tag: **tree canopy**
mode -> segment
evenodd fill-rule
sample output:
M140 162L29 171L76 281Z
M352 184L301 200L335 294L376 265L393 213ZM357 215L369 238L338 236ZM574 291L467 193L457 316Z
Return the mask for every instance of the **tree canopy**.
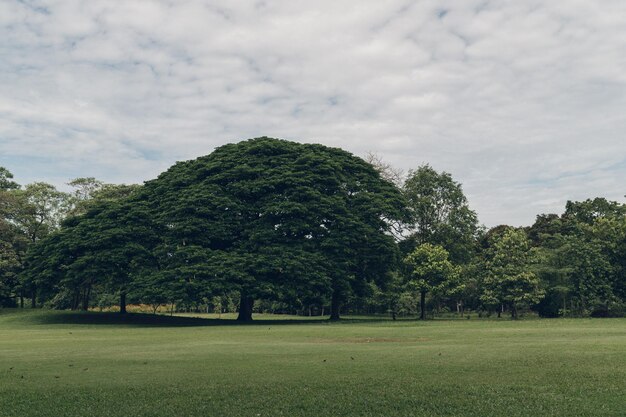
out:
M389 222L405 216L402 196L394 185L380 177L371 165L345 151L320 145L298 143L263 137L221 147L209 155L190 161L178 163L154 180L147 183L138 198L148 202L159 222L165 226L164 244L168 255L163 268L203 282L213 293L234 287L241 293L240 318L249 321L253 299L279 297L289 294L305 296L307 292L322 292L331 296L333 318L338 318L340 305L348 294L361 291L369 280L382 279L397 258L394 240L389 233Z

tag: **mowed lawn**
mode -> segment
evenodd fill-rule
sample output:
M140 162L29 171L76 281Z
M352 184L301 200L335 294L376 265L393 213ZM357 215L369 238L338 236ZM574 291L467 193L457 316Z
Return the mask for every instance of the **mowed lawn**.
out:
M321 321L264 321L249 325L234 325L228 321L130 315L121 322L112 314L82 314L42 311L0 310L0 416L345 416L626 416L626 319L574 319L513 321L441 320L422 322L349 319L335 325Z

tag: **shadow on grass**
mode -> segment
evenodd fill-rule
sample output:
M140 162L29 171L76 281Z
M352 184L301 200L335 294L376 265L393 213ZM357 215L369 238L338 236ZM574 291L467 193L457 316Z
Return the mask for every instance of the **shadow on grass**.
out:
M343 319L338 322L331 322L325 318L303 319L260 319L249 322L241 322L230 319L202 318L196 317L169 316L160 314L138 313L129 313L125 314L102 312L71 312L49 311L44 314L37 314L29 318L32 323L45 325L60 324L101 325L118 325L164 327L217 326L267 326L290 325L313 325L317 324L375 322L388 321L379 317L365 318L361 317Z

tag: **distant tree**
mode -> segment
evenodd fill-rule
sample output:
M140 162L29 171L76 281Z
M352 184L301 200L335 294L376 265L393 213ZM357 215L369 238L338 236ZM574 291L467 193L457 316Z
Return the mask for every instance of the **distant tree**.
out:
M562 216L564 219L575 220L576 222L583 223L590 225L598 218L603 218L616 217L623 218L626 214L626 205L614 201L610 201L604 198L594 198L579 202L567 201L565 211Z
M30 250L26 262L26 268L22 275L24 281L43 288L65 288L72 296L71 307L87 309L92 291L96 286L106 292L119 295L120 313L126 313L126 295L133 290L139 277L147 273L155 273L159 270L154 254L154 248L160 243L160 229L152 220L152 213L139 203L121 200L114 202L104 202L92 208L84 214L67 219L61 230L49 236Z
M16 206L12 214L14 223L21 229L31 242L36 242L56 230L67 213L69 201L69 195L56 189L53 185L43 182L36 182L14 191Z
M443 246L450 254L451 259L458 264L469 262L473 255L478 229L478 220L475 212L469 208L468 202L462 190L461 184L453 180L450 174L445 172L439 173L428 165L423 165L416 170L410 172L403 186L403 192L406 199L411 216L409 227L411 235L404 245L410 252L415 246L425 243Z
M92 177L85 177L83 178L76 178L67 184L75 189L70 195L69 203L71 207L68 214L73 216L84 214L92 207L100 203L108 201L118 201L122 199L127 198L140 189L141 185L111 184L105 183Z
M18 277L22 264L22 258L26 247L26 243L19 234L8 225L4 223L0 223L0 306L9 306L14 304L13 298L15 291L19 284Z
M546 290L546 296L538 306L539 313L545 316L555 316L560 314L595 315L609 315L614 307L620 310L620 303L625 304L626 296L626 205L599 197L579 202L568 201L565 211L561 216L553 215L537 215L537 221L528 230L533 242L542 255L542 260L537 271L544 283Z
M612 292L611 297L619 300L626 305L626 212L621 215L611 216L597 219L587 232L588 238L593 242L600 245L602 249L602 253L604 257L610 265L610 281Z
M408 270L408 286L420 292L420 319L425 320L425 312L426 294L430 292L437 294L443 294L455 287L459 275L460 269L456 266L452 264L448 258L448 253L443 247L426 243L419 246L404 259Z
M520 305L527 304L531 305L539 302L544 297L544 292L540 286L540 282L536 274L532 272L533 256L528 238L523 230L508 228L503 233L493 235L486 268L487 272L483 285L484 289L481 298L486 305L500 304L508 304L511 308L511 314L514 319L518 317L518 309Z
M4 191L16 189L20 188L19 184L13 181L14 176L9 170L4 167L0 167L0 191Z
M405 174L403 170L397 168L386 162L377 154L373 152L367 152L365 156L364 160L373 166L382 178L394 184L398 187L401 187L405 177Z
M564 223L558 214L542 214L537 216L533 225L526 229L529 239L534 246L540 246L545 239L558 233L562 233Z
M69 195L58 190L53 185L43 182L35 182L15 191L16 205L13 215L13 222L27 238L31 247L58 229L69 208ZM21 280L20 288L31 296L31 307L36 307L37 289L36 281L28 280Z
M16 203L13 191L20 188L19 184L11 180L14 175L4 167L0 167L0 306L13 304L13 300L14 292L18 284L17 275L21 268L23 255L29 242L12 221Z
M561 271L567 279L566 285L563 292L571 299L571 310L580 315L589 315L596 305L604 305L610 301L612 297L611 283L610 279L612 271L611 265L602 251L602 246L595 242L591 242L577 236L565 236L560 239L560 244L553 253L552 259L553 265L559 262L562 266Z
M0 275L5 294L19 295L21 305L23 305L23 297L28 293L31 297L31 303L34 308L36 304L36 287L32 282L22 281L18 277L23 268L26 251L36 243L57 229L67 210L68 195L59 191L52 185L42 182L33 183L22 187L10 179L14 177L8 170L0 167Z
M70 186L74 189L71 195L72 199L77 202L85 201L91 199L92 195L99 190L104 186L103 182L93 177L81 177L73 179L66 184Z

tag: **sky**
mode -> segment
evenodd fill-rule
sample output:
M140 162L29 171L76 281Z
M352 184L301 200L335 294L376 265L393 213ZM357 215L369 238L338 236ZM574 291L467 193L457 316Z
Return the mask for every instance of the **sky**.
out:
M112 183L139 183L153 178L177 161L206 155L222 144L263 136L341 147L361 157L370 151L397 168L409 170L426 163L458 180L483 225L531 225L538 213L562 213L566 201L600 196L623 202L626 186L626 1L559 0L319 1L266 1L0 0L0 166L7 167L21 184L44 180L63 188L71 178L93 176Z

